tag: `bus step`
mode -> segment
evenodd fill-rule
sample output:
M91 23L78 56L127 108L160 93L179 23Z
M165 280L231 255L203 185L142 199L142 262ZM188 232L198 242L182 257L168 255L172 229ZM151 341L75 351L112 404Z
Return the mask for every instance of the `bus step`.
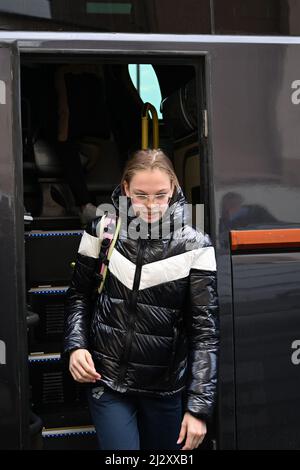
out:
M31 310L35 312L39 315L39 322L29 332L28 339L30 352L37 352L41 351L45 353L61 350L63 335L64 323L65 307L64 303L65 299L65 294L69 286L40 286L29 289L28 294L28 300Z
M34 230L54 230L61 229L63 230L67 228L69 230L81 228L80 221L79 217L73 216L63 216L61 217L33 217L33 221L30 222L30 228Z
M67 450L85 450L97 450L97 445L96 434L94 426L77 426L79 427L44 428L42 432L43 442L45 450L54 450L58 449Z
M73 270L73 264L76 259L77 252L83 231L77 230L68 230L38 231L33 231L25 232L26 271L26 285L31 288L49 284L53 286L57 285L68 284L72 276Z

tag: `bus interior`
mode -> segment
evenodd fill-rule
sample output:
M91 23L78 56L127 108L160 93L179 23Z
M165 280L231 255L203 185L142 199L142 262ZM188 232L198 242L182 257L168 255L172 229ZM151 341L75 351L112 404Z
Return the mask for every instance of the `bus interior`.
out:
M96 448L95 432L88 412L83 385L75 382L68 370L68 364L61 358L62 338L64 319L64 296L72 275L72 268L84 226L79 216L78 197L72 188L72 174L80 166L91 201L96 206L104 202L111 203L110 194L119 183L125 163L133 151L141 147L141 115L144 103L147 91L155 86L156 79L159 90L159 145L171 159L188 203L193 204L193 220L201 230L209 231L207 176L206 112L204 60L177 60L168 58L142 59L138 57L116 58L88 56L23 54L21 58L20 94L23 150L23 171L27 321L28 325L28 367L31 447L49 449ZM213 425L201 448L210 448L215 445L215 431ZM143 79L141 68L146 65L154 72L148 79ZM75 152L74 165L64 159L63 152ZM129 68L136 71L135 83Z

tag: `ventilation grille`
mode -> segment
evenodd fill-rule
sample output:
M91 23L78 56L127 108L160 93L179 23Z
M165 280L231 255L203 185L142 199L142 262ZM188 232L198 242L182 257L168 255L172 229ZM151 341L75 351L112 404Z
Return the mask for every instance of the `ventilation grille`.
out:
M58 303L56 304L47 304L45 307L45 313L46 319L45 330L46 336L51 335L63 335L64 317L64 303Z
M43 375L42 399L43 404L64 403L63 382L63 372L45 372Z

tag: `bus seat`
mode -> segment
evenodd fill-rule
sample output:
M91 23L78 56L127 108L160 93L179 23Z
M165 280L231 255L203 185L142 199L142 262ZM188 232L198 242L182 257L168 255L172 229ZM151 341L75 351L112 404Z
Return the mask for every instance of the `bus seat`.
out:
M109 191L114 188L119 182L121 175L121 164L118 153L117 147L113 141L107 140L85 138L78 143L79 153L82 164L86 174L86 181L89 190L93 192L102 192ZM55 150L55 145L48 142L42 139L38 139L34 145L34 153L36 166L40 180L50 179L58 181L62 181L64 176L61 162Z
M198 132L196 83L194 78L184 85L162 101L161 106L165 124L169 133L173 138L176 143L173 154L173 161L176 173L189 203L192 204L192 221L196 223L199 230L204 230L204 197L203 188L200 183L202 179L200 161L202 156L200 152Z
M37 139L34 145L34 154L39 180L43 185L43 191L44 199L51 203L52 196L48 186L55 184L63 185L65 177L63 164L59 155L58 146L63 142L69 142L75 145L82 165L88 192L101 195L105 194L108 198L120 179L122 167L116 144L111 138L104 89L104 80L101 66L90 64L70 64L57 67L54 78L57 100L57 131L56 140L51 142L43 138ZM69 192L70 200L64 201L63 205L71 211L75 204L70 191ZM63 196L69 193L63 190Z
M84 173L88 191L99 196L106 195L108 198L113 190L120 181L122 168L116 144L110 140L99 139L86 137L78 142L78 150ZM55 185L55 193L59 188L60 197L59 204L64 206L71 213L75 204L71 192L66 184L63 167L57 152L55 143L51 143L43 139L38 139L34 144L34 155L36 167L38 175L38 180L42 187L44 202L56 207L56 215L63 215L64 211L54 204L59 202L57 198L53 200L53 192L51 195L51 186Z
M197 127L197 107L196 84L195 78L187 83L162 101L161 108L164 120L168 129L174 140L180 139L196 131Z

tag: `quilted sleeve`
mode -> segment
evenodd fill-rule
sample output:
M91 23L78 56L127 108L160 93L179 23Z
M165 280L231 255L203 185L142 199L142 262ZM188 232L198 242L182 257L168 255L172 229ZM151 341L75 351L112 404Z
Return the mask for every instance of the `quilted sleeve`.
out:
M209 236L205 234L205 245L195 249L189 277L189 284L187 316L187 332L189 349L188 358L188 371L184 402L185 410L189 412L194 416L205 421L209 421L212 415L216 396L218 351L219 341L218 314L217 275L215 255L215 250L211 243Z
M65 300L64 334L63 345L63 354L75 349L81 348L88 349L88 344L90 321L90 312L96 286L96 278L95 278L100 248L100 239L92 234L96 234L94 226L99 221L95 219L86 227L83 233L78 250L74 269L70 285L66 293Z

